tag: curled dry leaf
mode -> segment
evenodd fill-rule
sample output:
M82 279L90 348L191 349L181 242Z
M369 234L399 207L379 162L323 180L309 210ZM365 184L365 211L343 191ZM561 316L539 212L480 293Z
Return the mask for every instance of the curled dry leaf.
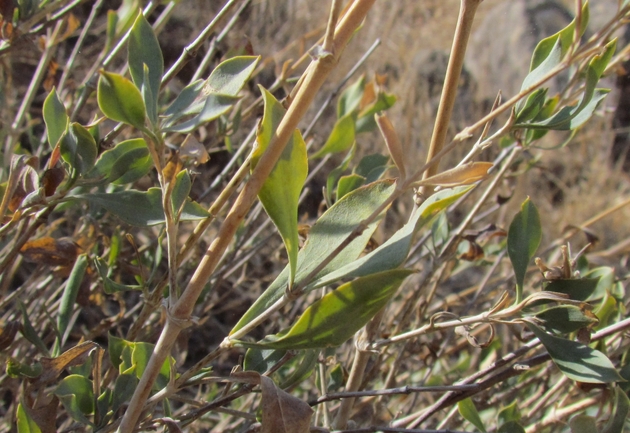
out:
M276 386L273 380L256 372L248 371L232 374L241 381L260 385L262 394L262 428L261 433L308 433L310 430L310 423L313 411L307 403L287 393Z
M42 357L40 361L43 368L43 373L35 380L39 384L45 384L52 383L62 372L65 368L83 364L86 360L92 350L99 347L95 342L90 341L86 341L61 354L61 355L55 358Z
M184 163L190 163L195 166L208 162L210 158L208 153L204 146L191 134L189 134L181 145L179 149L179 155Z
M404 161L404 153L398 136L391 122L386 114L376 114L375 119L388 148L391 157L400 172L401 179L406 179L406 171Z
M486 177L489 169L494 165L488 162L474 162L459 166L423 180L413 183L413 187L428 186L452 187L471 184L480 180Z

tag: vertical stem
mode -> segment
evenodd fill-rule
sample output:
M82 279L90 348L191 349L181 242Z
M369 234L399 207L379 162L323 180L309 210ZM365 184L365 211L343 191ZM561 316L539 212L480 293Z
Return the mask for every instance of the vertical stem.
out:
M447 133L457 93L458 84L463 66L465 53L472 27L473 20L478 6L484 0L461 0L459 16L451 50L444 83L433 132L427 157L427 161L432 160L439 151L443 148ZM439 161L425 172L424 179L437 174L438 170ZM424 187L420 191L427 191Z
M354 392L360 389L367 364L374 351L368 349L373 340L375 339L383 317L386 308L382 308L359 333L356 342L356 351L348 380L345 388L345 392ZM355 397L342 399L341 403L333 424L333 429L345 429L354 405Z
M342 51L373 5L376 0L357 0L340 22L335 31L333 45L335 52L331 55L318 56L308 69L303 84L295 95L294 101L289 107L270 143L226 218L182 295L173 306L169 306L166 323L143 375L139 382L118 430L121 433L131 433L138 422L154 382L157 377L164 362L167 358L180 331L191 324L191 315L196 301L230 243L240 224L255 201L258 193L283 151L285 146L313 101L316 94L336 64Z

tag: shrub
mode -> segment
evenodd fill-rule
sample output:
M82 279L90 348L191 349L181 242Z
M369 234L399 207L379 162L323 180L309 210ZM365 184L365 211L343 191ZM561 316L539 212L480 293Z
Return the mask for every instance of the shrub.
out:
M177 3L141 8L132 0L103 15L97 1L79 33L78 2L21 2L3 8L1 57L13 62L30 38L39 37L44 51L19 107L7 103L2 112L4 141L0 270L4 319L0 343L4 361L5 427L19 432L168 430L172 431L441 431L473 427L481 431L557 431L567 422L571 431L623 432L630 404L624 379L629 377L625 286L612 268L589 262L587 252L594 240L588 226L626 204L628 200L540 246L547 217L536 208L537 191L512 199L521 205L504 228L496 212L507 200L490 205L501 181L526 176L538 163L533 156L550 131L565 131L556 147L565 147L598 111L609 90L598 87L601 78L620 65L626 53L611 36L628 17L630 6L625 0L605 28L584 37L589 19L589 2L576 2L576 17L567 27L537 43L521 90L503 102L499 96L489 112L450 139L448 128L472 23L480 0L463 0L426 163L416 168L388 112L398 99L386 90L384 77L349 76L340 87L331 129L313 136L314 125L335 97L334 92L313 116L319 92L353 38L361 39L361 26L375 1L333 2L325 32L310 51L310 65L284 63L273 83L262 86L266 60L235 44L221 60L215 50L248 3L229 1L177 60L166 60L157 35ZM187 85L179 89L172 81L212 34L206 56ZM106 28L97 59L88 58L90 31ZM441 171L438 162L456 148L470 149L462 160ZM572 253L567 240L583 231L590 239L578 253ZM358 148L363 136L379 133L381 150ZM557 94L545 86L560 73L570 77ZM74 64L81 64L82 86L70 84ZM5 85L4 99L17 104L13 89ZM61 57L67 63L59 79L54 72ZM48 89L42 101L37 100L40 85ZM305 191L319 184L324 193Z

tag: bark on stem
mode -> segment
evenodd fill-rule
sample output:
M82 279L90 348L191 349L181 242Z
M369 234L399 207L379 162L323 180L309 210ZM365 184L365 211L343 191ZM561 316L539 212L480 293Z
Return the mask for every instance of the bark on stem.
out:
M267 150L260 160L247 183L228 214L217 235L209 248L182 295L175 304L169 309L165 326L155 347L154 352L136 389L118 430L122 433L131 433L136 425L162 365L167 358L180 331L190 325L191 315L196 301L230 243L238 227L254 202L261 187L275 165L293 132L311 104L316 94L335 65L342 51L373 5L376 0L357 0L337 26L333 43L334 54L315 58L305 73L306 77L274 136Z
M472 27L473 20L478 6L484 0L461 0L458 20L451 50L444 83L430 145L427 157L427 161L432 160L439 151L443 148L445 141L456 97L458 84L463 66L465 53ZM438 170L439 161L429 168L425 173L423 179L437 174ZM427 191L424 186L421 191Z

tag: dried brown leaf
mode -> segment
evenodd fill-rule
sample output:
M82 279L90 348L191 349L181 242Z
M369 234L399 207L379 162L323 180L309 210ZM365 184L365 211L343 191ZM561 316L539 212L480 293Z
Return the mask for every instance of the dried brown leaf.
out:
M310 423L313 411L307 403L293 396L278 388L271 379L265 376L261 376L262 404L262 433L308 433L310 430Z
M485 178L489 169L494 165L488 162L474 162L459 166L423 180L414 183L413 187L426 186L430 186L453 187L463 185L471 184Z
M36 384L47 384L55 381L65 368L77 365L80 365L84 363L92 350L99 347L95 342L90 341L86 341L68 350L55 358L42 357L40 361L43 368L43 372L36 380Z
M0 327L0 351L4 350L11 345L14 340L16 334L21 327L21 323L16 320L6 323L5 325Z
M60 167L57 167L46 170L43 175L41 181L42 186L47 197L51 196L55 193L57 188L65 178L65 170Z
M33 262L42 263L51 266L68 266L74 263L79 252L79 248L76 243L69 239L55 239L51 237L44 237L39 239L27 242L23 246L20 250L20 254L27 260Z

